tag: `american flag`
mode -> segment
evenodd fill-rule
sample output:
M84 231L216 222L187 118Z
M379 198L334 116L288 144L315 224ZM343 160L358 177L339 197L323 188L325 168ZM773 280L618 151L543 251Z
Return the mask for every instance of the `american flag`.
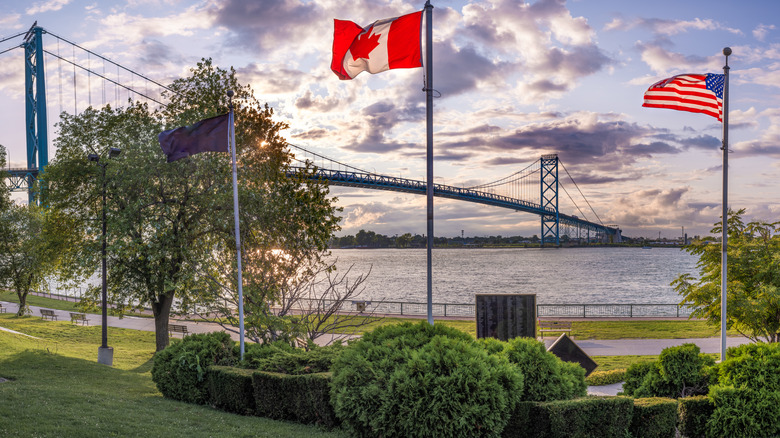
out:
M666 108L675 110L702 113L712 116L722 121L724 78L723 74L686 74L674 76L660 81L654 84L645 92L643 107Z

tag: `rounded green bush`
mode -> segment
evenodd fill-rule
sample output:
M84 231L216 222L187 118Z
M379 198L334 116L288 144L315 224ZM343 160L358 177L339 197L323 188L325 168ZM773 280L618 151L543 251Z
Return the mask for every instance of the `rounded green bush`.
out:
M522 401L544 401L563 400L585 396L587 392L587 386L585 382L585 371L579 364L563 361L553 354L547 351L543 343L529 338L514 338L507 342L504 350L501 354L518 367L523 375L525 384Z
M635 397L663 397L676 398L702 395L708 392L711 368L715 361L709 356L700 354L700 349L697 345L689 343L678 346L665 348L656 362L635 364L626 371L626 382L623 386L623 394Z
M215 333L189 335L179 342L173 343L163 350L155 354L153 366L151 372L152 378L160 392L167 398L193 403L206 404L209 398L207 382L205 378L207 367L213 365L231 365L235 364L234 349L234 343L226 332L213 332Z
M522 393L523 378L518 369L499 356L491 355L468 335L454 329L423 322L415 325L407 324L379 328L346 348L334 363L331 399L337 415L348 430L358 437L451 437L474 436L498 437L505 426L511 411Z
M712 386L709 395L715 407L708 423L708 436L715 437L775 437L780 436L780 396L780 344L745 344L728 350L727 359L717 367L717 385Z

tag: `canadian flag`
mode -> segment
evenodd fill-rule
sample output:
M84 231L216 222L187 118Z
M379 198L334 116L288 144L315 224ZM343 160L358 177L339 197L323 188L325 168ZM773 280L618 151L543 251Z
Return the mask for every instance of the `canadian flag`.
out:
M341 80L350 80L363 71L375 74L389 69L422 67L422 62L420 38L422 17L422 11L394 18L379 20L364 29L352 21L334 19L334 30L333 53L331 69Z

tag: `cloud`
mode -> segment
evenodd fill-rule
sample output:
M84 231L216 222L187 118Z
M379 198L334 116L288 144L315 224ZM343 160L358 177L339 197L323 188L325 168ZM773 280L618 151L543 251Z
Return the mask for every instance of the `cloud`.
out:
M774 30L776 28L775 25L771 25L759 24L752 32L753 36L758 40L763 42L770 30Z
M314 2L304 2L297 0L257 0L253 1L237 0L224 0L215 12L216 23L231 30L235 36L229 40L229 44L260 52L258 56L282 49L290 51L290 43L294 41L296 47L306 46L307 38L314 36L310 29L317 28L318 24L327 22L320 7ZM328 34L326 38L319 34L319 40L330 39L332 35Z
M706 57L691 55L685 55L668 50L668 48L656 43L640 43L636 43L636 48L640 51L642 60L658 75L669 75L675 72L683 72L692 71L700 69L717 68L718 62L722 62L722 56L714 55L710 57Z
M34 15L46 12L57 11L61 9L65 6L69 4L72 0L48 0L50 1L36 3L24 12L28 15Z
M742 31L738 29L729 27L721 23L711 19L702 19L697 17L690 20L675 20L651 18L635 18L630 20L626 20L622 18L615 18L604 26L604 30L608 31L615 30L626 31L638 27L649 29L658 37L666 37L692 31L715 31L722 30L737 35L743 35Z

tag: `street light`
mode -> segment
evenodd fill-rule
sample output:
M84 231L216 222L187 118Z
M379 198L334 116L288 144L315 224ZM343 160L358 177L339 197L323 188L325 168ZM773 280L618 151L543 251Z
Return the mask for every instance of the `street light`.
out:
M102 344L98 351L98 362L112 367L113 361L113 348L107 346L107 284L106 237L107 226L106 215L106 170L107 162L100 162L100 155L93 153L88 155L88 160L98 164L102 169L102 266ZM115 158L120 155L121 151L119 148L110 148L108 154L108 158Z

